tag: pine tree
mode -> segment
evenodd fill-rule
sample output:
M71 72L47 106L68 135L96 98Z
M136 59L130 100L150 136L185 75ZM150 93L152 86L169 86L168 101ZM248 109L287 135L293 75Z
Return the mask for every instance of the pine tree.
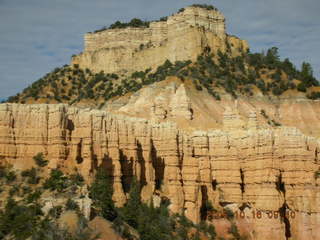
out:
M128 201L126 205L123 209L123 216L125 221L130 225L135 228L139 227L138 226L138 218L137 218L139 215L141 205L140 190L140 185L136 179L137 178L133 178L130 188L129 197Z
M301 79L305 84L308 87L314 86L318 86L319 84L315 78L314 78L313 74L313 70L311 64L306 62L303 62L302 65L301 75Z
M105 169L101 168L99 168L96 173L95 180L92 184L90 188L90 197L91 197L93 201L93 205L98 209L103 217L108 220L112 221L117 217L117 213L112 198L113 191L112 186L110 182L110 180L106 173Z

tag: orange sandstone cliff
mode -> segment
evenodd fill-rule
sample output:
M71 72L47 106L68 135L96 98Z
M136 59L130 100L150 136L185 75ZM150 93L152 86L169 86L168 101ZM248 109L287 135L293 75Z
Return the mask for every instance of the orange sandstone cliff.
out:
M154 121L112 114L104 111L69 107L65 105L33 105L1 104L0 109L0 154L2 163L10 163L17 169L27 169L33 165L32 157L39 152L43 152L50 159L49 168L59 167L68 173L77 168L89 181L96 166L100 165L104 166L109 175L113 176L114 199L119 206L125 203L128 184L134 175L143 183L142 198L147 201L160 195L169 198L171 203L170 208L173 212L185 212L186 216L195 221L199 221L201 217L200 210L205 201L210 200L216 206L227 206L235 211L243 209L246 215L245 223L249 232L255 232L253 239L264 239L272 236L272 239L286 239L286 235L296 239L315 239L319 234L319 179L315 178L315 173L320 167L318 158L319 142L317 138L306 136L298 128L284 126L269 128L262 127L257 119L257 113L251 112L246 123L241 122L236 108L227 107L222 118L222 128L214 130L185 131L172 122L155 123ZM279 211L279 209L295 215L284 218L267 217L268 211ZM253 218L252 211L261 211L261 218Z

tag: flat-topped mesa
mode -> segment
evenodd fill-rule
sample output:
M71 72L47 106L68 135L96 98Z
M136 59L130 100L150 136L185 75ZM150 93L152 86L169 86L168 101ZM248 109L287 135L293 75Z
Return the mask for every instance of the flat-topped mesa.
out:
M150 22L149 27L128 27L124 29L122 28L108 29L91 33L87 33L85 36L85 51L95 51L100 49L107 48L114 45L122 46L125 44L119 40L120 36L130 34L130 43L134 47L140 47L141 43L146 45L151 41L156 46L160 46L161 42L165 41L172 30L173 31L187 29L191 27L201 27L206 31L210 31L221 38L225 38L225 17L219 12L214 10L210 10L194 7L189 7L184 10L167 18L166 21L158 21Z
M225 31L225 19L222 13L215 9L208 9L192 6L186 8L171 16L160 21L150 22L149 27L132 27L108 29L92 33L85 34L85 47L84 52L72 58L72 64L78 64L82 68L88 68L95 72L105 71L105 73L142 71L148 68L155 68L164 63L167 59L173 62L177 61L194 60L206 49L210 49L212 52L224 51L230 46L231 54L236 55L240 52L248 48L247 42L234 37L228 36Z

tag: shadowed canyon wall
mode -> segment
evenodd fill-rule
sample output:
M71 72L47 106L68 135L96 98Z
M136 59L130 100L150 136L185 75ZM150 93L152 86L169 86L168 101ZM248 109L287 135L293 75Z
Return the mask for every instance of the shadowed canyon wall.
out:
M270 129L258 128L255 113L250 114L248 126L244 128L237 127L235 114L229 108L225 111L223 119L224 127L220 130L186 132L177 128L173 122L157 123L152 121L110 114L104 111L77 108L64 105L34 105L0 104L0 152L1 164L11 164L17 169L28 169L34 165L32 157L42 151L49 161L49 168L59 167L68 173L77 168L89 182L92 178L94 170L97 166L103 165L109 175L113 177L114 199L119 206L125 203L128 184L134 175L143 183L142 198L147 201L157 194L170 199L170 209L174 212L185 211L186 216L195 221L199 221L201 217L200 210L205 200L209 200L216 206L228 206L235 211L242 207L248 218L242 219L255 233L254 239L315 239L320 235L320 186L320 179L315 178L315 172L320 168L319 155L319 142L316 138L305 136L296 128L283 126ZM266 211L288 210L295 213L294 218L267 218ZM259 211L263 213L261 219L253 218L251 211Z

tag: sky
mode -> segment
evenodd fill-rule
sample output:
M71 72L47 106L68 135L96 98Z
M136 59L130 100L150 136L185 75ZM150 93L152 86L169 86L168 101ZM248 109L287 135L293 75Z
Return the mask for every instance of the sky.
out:
M227 32L248 41L252 52L260 52L274 46L278 47L281 58L287 57L300 68L302 62L306 61L312 64L315 76L320 80L320 0L217 0L213 1L165 0L158 1L152 0L32 0L0 0L0 100L17 93L55 68L69 63L72 55L80 53L83 49L83 35L119 20L126 21L136 17L146 20L158 19L163 16L171 15L181 8L194 3L204 3L214 5L225 15L226 19Z

